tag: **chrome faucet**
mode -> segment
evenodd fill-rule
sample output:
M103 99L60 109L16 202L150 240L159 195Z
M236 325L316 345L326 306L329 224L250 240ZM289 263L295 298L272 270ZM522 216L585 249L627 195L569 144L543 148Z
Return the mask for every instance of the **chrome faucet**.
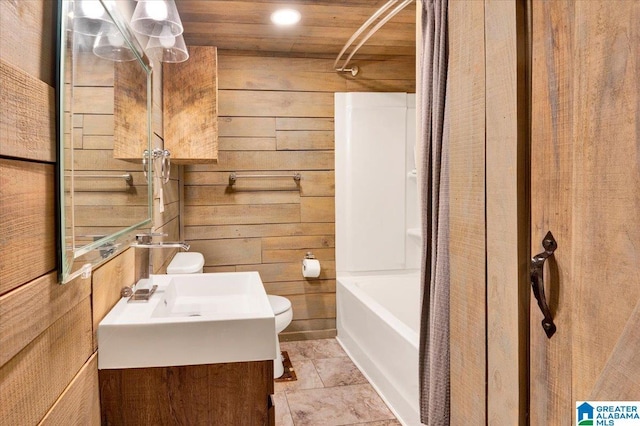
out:
M156 236L168 236L164 233L145 233L136 235L136 242L131 244L131 247L150 249L180 248L187 252L190 248L190 245L185 242L153 242L152 238ZM147 268L143 268L143 275L139 278L144 279L149 278L153 272L153 265L151 251L149 249L147 259ZM123 289L122 295L126 298L125 293L129 293L129 290Z
M190 245L185 242L152 242L152 238L155 236L167 236L167 234L161 233L145 233L136 235L136 242L131 244L131 247L151 249L174 248L180 248L187 252L190 248ZM128 302L147 301L154 293L158 286L154 284L151 288L133 289L137 286L126 286L121 289L121 296L129 298ZM151 259L151 251L148 251L146 273L143 273L142 279L148 279L153 272L153 265Z
M131 247L152 249L159 248L180 248L187 252L190 248L190 245L185 242L168 242L146 243L141 243L137 242L132 244L131 243Z

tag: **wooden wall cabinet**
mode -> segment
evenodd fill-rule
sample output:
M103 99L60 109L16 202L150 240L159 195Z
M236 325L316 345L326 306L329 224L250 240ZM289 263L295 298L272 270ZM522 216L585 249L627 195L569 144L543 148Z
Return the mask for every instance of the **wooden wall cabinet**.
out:
M167 425L182 424L205 425L247 425L258 426L275 424L274 409L270 399L274 391L273 380L273 360L263 361L168 367L103 370L99 370L99 376L102 425Z
M92 61L103 66L113 65L113 129L110 128L109 114L96 119L104 127L113 134L113 157L119 159L140 163L145 150L149 149L149 136L148 132L149 122L147 92L147 86L150 82L144 70L138 61L119 62L99 61ZM95 89L90 91L95 103Z
M190 57L187 61L180 63L163 63L163 111L164 133L164 148L171 152L171 160L179 164L187 164L217 162L218 154L218 101L217 48L210 46L189 46Z

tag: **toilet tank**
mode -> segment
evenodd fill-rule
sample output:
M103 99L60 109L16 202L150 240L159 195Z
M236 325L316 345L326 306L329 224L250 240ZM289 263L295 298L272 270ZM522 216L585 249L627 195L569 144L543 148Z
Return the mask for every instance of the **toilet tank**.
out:
M173 258L167 268L167 274L186 274L203 273L204 257L201 253L195 252L178 252Z

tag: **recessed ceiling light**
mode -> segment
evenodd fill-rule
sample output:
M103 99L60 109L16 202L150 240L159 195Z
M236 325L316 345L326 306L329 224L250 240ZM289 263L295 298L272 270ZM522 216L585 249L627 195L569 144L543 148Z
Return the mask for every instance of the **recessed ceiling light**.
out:
M291 9L280 9L271 14L271 20L274 24L282 26L288 26L293 25L299 22L301 18L301 14L297 10Z

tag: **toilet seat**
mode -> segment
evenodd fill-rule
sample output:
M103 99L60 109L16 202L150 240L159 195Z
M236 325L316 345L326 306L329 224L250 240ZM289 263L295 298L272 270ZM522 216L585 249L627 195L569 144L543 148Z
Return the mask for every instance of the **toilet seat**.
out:
M286 298L281 296L273 295L268 295L268 298L275 315L279 315L291 309L291 302Z

